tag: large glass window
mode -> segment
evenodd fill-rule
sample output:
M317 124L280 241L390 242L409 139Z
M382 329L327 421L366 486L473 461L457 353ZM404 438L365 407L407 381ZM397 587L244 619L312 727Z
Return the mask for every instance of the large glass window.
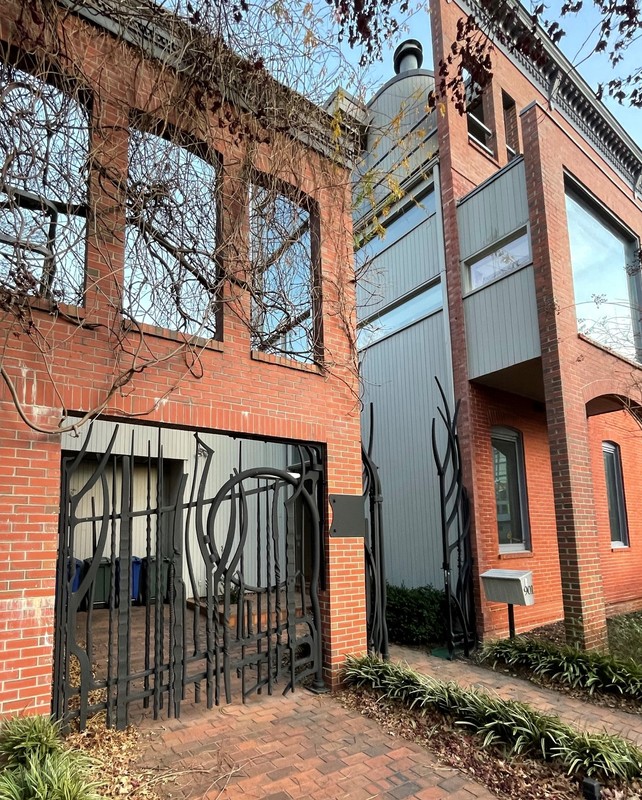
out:
M252 349L307 362L314 362L320 354L320 327L318 323L318 281L315 261L317 256L313 233L314 217L304 205L280 192L277 188L255 185L251 187L250 214L251 269L252 275Z
M469 275L469 286L470 290L476 289L524 266L532 261L529 238L527 231L521 231L495 244L491 250L471 259L467 263Z
M133 128L130 132L129 157L129 178L126 213L127 219L123 300L123 312L133 320L156 327L212 339L217 335L219 307L219 273L216 255L217 237L217 176L215 167L196 143L177 141Z
M443 303L441 283L437 282L423 289L389 309L379 313L360 324L358 335L358 348L361 350L423 319L441 308Z
M431 188L428 192L421 194L406 205L401 212L389 221L384 220L382 235L375 235L370 238L364 238L359 244L356 257L357 267L361 266L395 243L436 212L436 202L434 190Z
M522 441L519 432L511 429L496 427L492 431L493 474L494 478L498 532L500 551L524 550L529 548L529 530L526 487Z
M85 285L86 229L89 147L89 120L85 97L72 85L67 86L54 74L33 75L6 64L0 64L0 129L0 160L2 167L0 178L0 284L9 297L24 294L42 297L52 301L78 305L82 305Z
M629 542L628 529L621 458L619 446L615 442L603 441L602 446L605 473L611 540L612 544L616 546L628 546Z
M597 342L628 358L640 358L636 342L640 326L639 281L639 268L633 265L635 241L576 192L567 189L566 207L573 277L576 313L579 331Z

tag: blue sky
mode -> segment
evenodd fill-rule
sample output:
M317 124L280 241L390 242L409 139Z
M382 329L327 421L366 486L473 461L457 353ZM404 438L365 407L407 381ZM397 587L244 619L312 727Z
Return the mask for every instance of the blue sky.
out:
M595 27L600 18L594 6L588 4L579 14L559 19L559 3L553 3L546 11L544 16L550 20L558 19L566 34L562 39L559 46L572 63L578 65L578 71L593 89L613 75L613 70L605 55L592 55L584 61L585 56L591 53L596 40ZM393 76L392 56L397 45L406 38L417 38L424 46L424 67L431 68L432 62L429 13L425 9L427 1L401 21L404 30L384 48L383 61L372 64L364 73L363 82L371 91ZM619 104L609 98L604 102L611 112L634 140L642 147L642 110ZM633 70L642 58L642 47L638 46L638 60L631 55L623 62L622 69L625 73ZM344 54L352 64L357 65L361 53L351 50L345 44L342 49Z

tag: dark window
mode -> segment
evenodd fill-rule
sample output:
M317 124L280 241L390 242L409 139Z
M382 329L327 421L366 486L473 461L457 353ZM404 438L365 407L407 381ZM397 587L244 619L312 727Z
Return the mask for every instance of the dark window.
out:
M521 435L517 431L499 427L492 430L493 469L496 501L496 509L500 550L524 550L529 548L529 530L523 450Z
M518 119L515 101L508 95L502 91L503 114L507 156L507 161L510 161L519 154Z
M129 143L129 178L126 213L127 217L123 300L123 312L133 320L156 327L208 338L217 337L219 308L219 270L216 256L217 238L217 169L197 143L183 141L176 133L176 140L132 128Z
M291 198L274 187L267 188L256 184L251 187L250 210L250 239L252 286L252 349L307 362L314 362L319 358L321 346L318 316L320 312L318 271L316 263L318 256L317 236L315 228L317 220L304 200Z
M575 191L569 187L566 193L566 208L577 322L579 332L625 357L640 360L640 282L639 265L634 265L637 242L605 212L582 193Z
M480 146L492 156L494 155L491 145L493 134L492 130L488 127L484 107L484 94L481 88L469 78L466 85L467 106L466 104L468 136L473 141Z
M612 545L621 546L628 546L629 542L628 529L621 458L619 446L615 442L604 441L602 445L605 473L610 528Z
M84 93L65 83L55 74L33 75L6 64L0 64L0 126L3 132L0 143L0 160L3 166L0 182L0 282L10 294L26 294L75 305L82 305L85 287L86 219L88 187L89 119Z

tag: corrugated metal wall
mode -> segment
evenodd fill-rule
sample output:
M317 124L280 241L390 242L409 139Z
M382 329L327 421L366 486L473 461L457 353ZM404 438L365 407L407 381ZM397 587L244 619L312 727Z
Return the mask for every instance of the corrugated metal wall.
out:
M360 278L357 290L358 316L363 319L372 315L418 286L439 275L440 263L438 238L441 234L437 216L434 214L412 231L372 260Z
M511 233L527 225L529 217L526 190L524 163L522 158L510 162L509 166L475 190L460 202L457 208L457 215L460 245L460 257L463 261Z
M152 464L149 488L151 499L150 508L156 508L156 490L158 474L158 445L160 436L166 472L175 483L179 474L187 474L184 502L188 501L194 476L198 484L205 459L202 455L196 460L196 439L192 431L142 426L129 423L119 423L117 437L113 450L114 455L129 455L132 451L137 458L147 458L149 448ZM234 470L255 467L274 467L285 469L292 454L288 445L276 442L266 442L201 432L199 438L215 451L205 484L205 499L212 499ZM147 463L135 464L132 488L134 511L147 509L148 478ZM117 424L112 422L95 421L92 428L88 453L103 454ZM206 565L201 556L196 537L193 514L187 544L192 553L197 591L203 593L205 586ZM76 526L73 557L83 559L90 557L94 551L92 525L87 522ZM251 537L256 537L256 522L250 527L244 569L246 580L253 583L257 573L257 553ZM133 520L131 553L143 557L146 552L146 517ZM214 531L215 542L221 548L227 536L230 504L224 503L216 519ZM80 501L79 516L91 516L91 501L93 496L97 514L102 513L103 501L101 488L97 485ZM83 426L78 437L65 433L62 438L62 451L78 452L89 434L89 426ZM110 467L107 473L110 494L115 497L115 510L120 511L121 470L118 466L114 472ZM89 461L83 464L73 478L71 492L78 492L94 472L94 465ZM256 520L257 496L248 498L249 520ZM151 553L156 549L156 528L151 531ZM284 525L284 509L280 510L280 524ZM112 555L109 543L103 556ZM187 564L185 560L183 573L187 581ZM176 487L169 486L170 495Z
M469 377L473 379L522 362L541 355L533 268L532 264L464 298L464 307L467 337Z
M438 375L448 395L452 392L450 371L446 354L443 312L438 313L368 348L363 355L362 366L364 404L374 403L375 412L374 459L380 470L384 497L385 551L388 579L391 583L418 586L430 583L437 586L443 585L438 483L432 455L431 426L439 399L434 376ZM438 426L440 446L446 446L443 431ZM363 416L365 427L368 423L368 413Z

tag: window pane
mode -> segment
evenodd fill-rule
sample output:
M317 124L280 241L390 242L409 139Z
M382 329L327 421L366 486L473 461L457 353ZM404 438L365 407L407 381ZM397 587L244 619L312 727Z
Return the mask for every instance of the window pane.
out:
M153 326L205 337L215 337L219 278L216 257L217 206L216 201L216 171L213 165L189 149L164 138L132 129L130 133L129 162L129 188L127 200L127 223L125 257L124 311L134 319Z
M0 67L0 89L2 96L0 107L0 126L3 131L0 149L3 172L0 184L0 282L10 293L37 295L59 302L81 305L84 291L85 244L89 141L89 120L87 110L77 97L47 82L47 74L40 79L3 63Z
M431 189L428 193L420 196L407 205L403 212L386 226L384 221L385 233L384 237L376 235L357 250L356 261L356 267L361 266L376 256L383 250L396 242L420 223L434 214L436 209L435 191Z
M429 287L398 306L366 322L360 327L358 337L358 348L363 349L389 335L405 328L441 308L443 303L441 284L437 283Z
M615 543L628 544L628 529L623 484L622 468L619 447L613 443L603 442L603 453L611 539Z
M633 244L602 220L597 213L573 196L566 194L566 213L573 271L573 287L575 294L575 310L578 330L603 345L628 358L636 358L633 336L632 313L634 306L631 299L631 282L640 278L628 275L629 249Z
M524 529L525 510L522 506L525 489L523 482L521 444L517 434L513 437L509 433L505 438L497 435L492 437L492 446L499 545L511 545L526 546L526 533Z
M503 243L492 252L469 264L470 272L470 288L475 289L517 269L531 262L531 257L528 234L524 233L517 238Z
M315 279L312 260L311 219L307 210L274 189L253 186L251 192L251 210L250 219L252 274L254 287L252 309L252 348L304 361L314 362L318 346L313 301Z

